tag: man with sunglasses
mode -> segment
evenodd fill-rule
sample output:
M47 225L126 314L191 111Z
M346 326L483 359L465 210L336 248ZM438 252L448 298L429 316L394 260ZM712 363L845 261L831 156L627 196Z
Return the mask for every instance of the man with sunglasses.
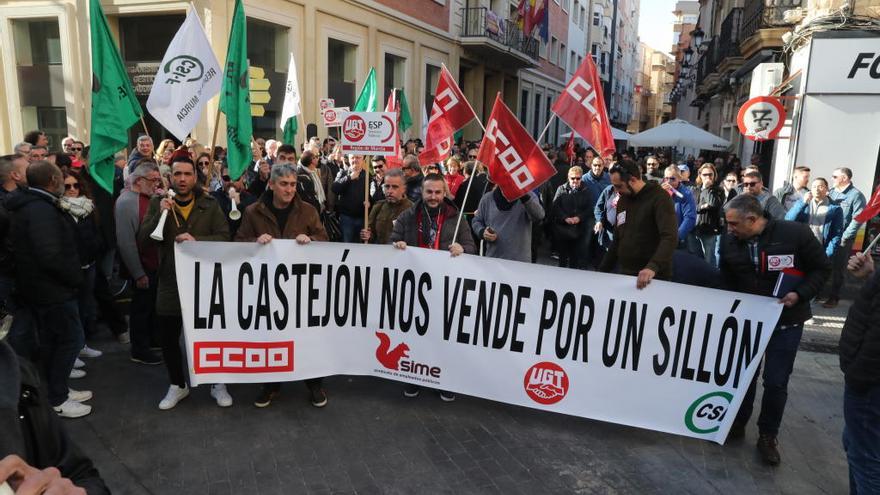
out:
M722 237L720 251L720 268L725 289L772 297L783 270L795 270L803 274L799 281L792 281L793 288L784 294L776 294L783 308L764 355L763 394L758 422L759 434L757 448L764 463L777 466L780 462L777 437L787 399L787 386L803 331L803 323L812 317L810 302L819 292L830 271L830 264L820 243L807 225L768 217L764 207L748 187L745 194L736 196L724 208L728 233ZM727 439L742 439L752 411L758 374L756 373L743 401Z
M371 165L374 173L370 186L370 201L374 205L380 201L386 199L383 188L384 181L386 174L387 164L385 156L373 156Z
M775 196L763 186L762 174L756 170L751 169L744 173L741 185L743 194L747 194L756 198L762 206L765 216L778 220L783 220L786 214L786 210Z
M834 169L832 176L833 189L829 192L829 197L833 202L841 207L843 214L843 232L839 247L833 260L833 269L831 277L831 284L829 296L822 305L826 308L835 308L839 302L839 294L844 282L848 257L851 253L855 238L862 224L853 218L860 214L866 205L866 200L864 195L852 185L852 170L845 167Z
M612 187L620 196L617 206L617 215L613 241L598 270L605 272L610 272L619 266L619 274L638 276L636 287L643 290L655 277L668 280L672 275L672 258L678 244L678 223L673 202L668 193L656 182L646 182L642 179L638 165L628 160L624 160L612 166L609 171Z
M661 186L670 196L673 200L678 226L679 247L684 247L688 236L693 229L696 223L696 207L695 200L690 188L684 182L681 175L681 170L680 166L670 165L664 170L664 176Z
M384 180L381 186L384 191L383 195L384 199L377 202L370 211L368 226L362 230L360 236L361 240L379 244L388 244L394 222L401 213L411 207L413 203L405 196L405 180L404 173L399 169L393 169L384 174Z
M248 191L244 179L246 174L242 174L238 179L233 181L230 176L228 166L223 165L221 169L221 188L210 193L217 201L226 218L230 228L231 238L235 237L237 231L241 224L241 217L234 219L230 217L233 201L236 203L238 211L243 214L244 210L250 205L256 202L257 198Z

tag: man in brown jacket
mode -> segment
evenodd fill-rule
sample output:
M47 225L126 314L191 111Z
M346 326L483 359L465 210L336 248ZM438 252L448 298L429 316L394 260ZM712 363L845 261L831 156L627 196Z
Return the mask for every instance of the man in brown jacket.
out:
M617 207L617 219L613 235L613 241L599 268L602 272L611 272L619 263L619 273L637 276L637 288L641 289L647 286L653 278L670 279L672 274L672 258L678 243L678 224L673 202L669 194L655 182L646 182L642 179L639 168L633 161L623 160L610 168L611 186L621 195Z
M271 170L268 187L259 200L245 209L242 223L234 240L245 242L270 243L274 238L285 239L295 239L298 244L304 245L312 241L328 241L328 236L321 222L317 209L296 196L298 175L294 165L287 163L274 164ZM310 401L314 407L324 407L328 402L327 397L322 388L322 378L315 378L304 381L310 393ZM281 383L265 383L253 405L260 408L268 407L280 391Z
M385 199L376 203L370 211L367 228L361 230L360 236L361 240L379 244L388 244L391 234L394 222L402 212L410 208L413 204L405 195L406 190L404 173L399 169L391 169L385 175L382 185Z
M160 331L163 358L167 368L171 384L165 397L159 404L160 409L167 410L176 406L179 401L190 394L185 381L183 360L179 344L183 324L175 268L174 247L176 243L191 241L227 241L229 237L229 226L223 213L215 199L203 191L197 181L195 165L188 156L178 156L172 160L172 187L176 194L173 199L166 197L154 197L150 202L149 208L137 235L139 244L159 243L158 287L156 301L157 320ZM211 387L211 395L220 407L228 407L233 404L224 384L216 384ZM150 236L159 224L162 211L169 211L165 222L161 241L153 240Z

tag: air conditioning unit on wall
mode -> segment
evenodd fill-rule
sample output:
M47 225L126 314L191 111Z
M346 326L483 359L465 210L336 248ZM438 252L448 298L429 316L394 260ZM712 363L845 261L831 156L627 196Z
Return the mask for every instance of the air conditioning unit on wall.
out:
M759 96L768 96L772 90L778 86L783 81L784 63L761 63L753 69L752 74L749 98L753 98Z

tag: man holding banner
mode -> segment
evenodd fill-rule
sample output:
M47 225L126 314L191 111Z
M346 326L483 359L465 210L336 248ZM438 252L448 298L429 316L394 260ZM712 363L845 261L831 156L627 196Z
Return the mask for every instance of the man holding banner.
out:
M287 163L273 165L270 176L269 186L258 202L246 208L241 226L236 235L235 241L254 242L262 245L270 243L273 238L292 239L303 245L313 241L327 241L328 237L315 207L300 199L296 194L298 177L294 165ZM328 401L325 393L322 389L322 378L304 380L310 394L311 404L316 407L324 407ZM268 407L280 391L281 383L265 383L254 404L258 408Z
M806 224L768 219L758 199L748 193L734 197L724 208L729 233L723 237L720 249L720 268L726 289L759 295L777 297L784 307L768 344L764 358L763 386L764 390L758 422L759 436L757 447L764 463L777 466L780 462L777 437L787 399L787 387L803 331L804 322L812 317L810 301L817 296L830 272L831 266L822 246ZM730 431L729 439L744 437L746 424L751 416L758 374L757 370Z

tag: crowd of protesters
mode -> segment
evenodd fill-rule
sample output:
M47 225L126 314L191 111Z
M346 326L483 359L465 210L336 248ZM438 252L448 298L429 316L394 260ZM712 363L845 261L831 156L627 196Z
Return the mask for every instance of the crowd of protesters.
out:
M849 257L860 225L854 218L865 206L865 196L853 187L851 170L841 166L828 178L811 176L810 168L797 167L783 187L770 192L757 163L744 167L735 156L708 161L698 156L674 163L663 152L636 155L632 150L604 158L583 147L544 148L557 173L541 187L512 201L495 188L484 164L477 161L479 143L458 142L445 163L419 163L420 140L407 141L401 167L392 169L385 158L342 155L334 139L312 137L299 146L273 140L254 139L252 158L241 177L232 177L223 148L208 149L192 139L180 144L165 138L157 147L149 136L139 136L131 153L117 155L113 193L102 188L90 175L88 145L67 137L55 151L44 134L36 130L0 161L0 303L12 322L5 341L24 361L39 363L47 403L60 418L77 418L89 414L92 392L73 388L74 380L87 374L86 360L102 356L90 343L104 327L129 348L131 360L141 365L166 365L170 385L157 407L170 410L190 394L180 344L182 321L174 267L174 243L197 240L269 243L274 239L390 244L399 249L418 247L525 262L551 261L562 267L633 275L638 289L648 286L654 278L771 296L777 273L767 269L767 256L793 255L792 267L802 272L805 281L779 298L784 308L765 355L758 449L765 462L778 465L777 435L787 396L787 385L805 322L830 278L824 307L836 307L847 268L858 276L873 276L859 296L842 338L841 364L847 378L847 447L852 469L868 483L877 483L863 463L880 442L877 427L850 426L878 414L876 397L880 388L880 342L876 321L878 280L870 256ZM731 438L743 437L755 394L756 376L732 429ZM311 405L322 408L329 403L321 378L305 381ZM253 405L266 408L281 391L280 383L264 384ZM209 390L219 407L231 407L234 398L220 383ZM125 316L114 301L122 292L131 298ZM419 388L410 386L404 392L409 398L419 394ZM455 400L454 393L441 391L444 401Z

